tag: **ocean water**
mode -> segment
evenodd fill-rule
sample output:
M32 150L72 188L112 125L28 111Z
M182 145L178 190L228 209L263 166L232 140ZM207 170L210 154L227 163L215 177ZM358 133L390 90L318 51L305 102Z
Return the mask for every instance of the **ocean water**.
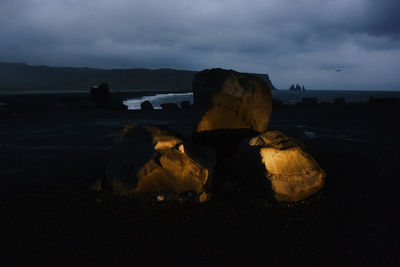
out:
M140 104L145 101L147 101L151 102L154 108L157 109L161 109L161 104L166 103L175 103L179 105L182 101L189 101L192 105L193 101L193 93L168 93L164 94L157 94L149 96L143 96L138 98L134 98L128 99L122 102L128 107L129 110L136 110L141 109Z
M328 102L333 103L334 99L344 97L347 103L367 103L371 97L380 98L400 98L400 91L349 91L317 90L299 91L277 90L272 92L272 97L281 100L286 104L295 104L302 101L303 97L316 97L318 102ZM155 109L161 109L161 103L174 103L178 104L183 101L188 101L193 104L193 93L169 93L167 94L157 94L149 96L143 96L139 98L133 98L125 100L124 103L131 110L135 110L140 109L140 104L147 100L151 102Z

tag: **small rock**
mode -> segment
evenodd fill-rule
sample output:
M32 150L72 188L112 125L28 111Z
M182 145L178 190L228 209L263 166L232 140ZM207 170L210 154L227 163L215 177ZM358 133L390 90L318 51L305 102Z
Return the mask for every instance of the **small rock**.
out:
M151 102L147 100L145 101L140 104L141 110L153 110L154 108Z
M199 202L201 203L205 202L209 200L210 194L206 193L207 192L202 192L199 196Z

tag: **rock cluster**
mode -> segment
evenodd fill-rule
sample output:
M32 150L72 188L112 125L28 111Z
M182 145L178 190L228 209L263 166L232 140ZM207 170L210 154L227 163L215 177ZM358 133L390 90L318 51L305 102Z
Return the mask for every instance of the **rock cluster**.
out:
M207 190L211 180L213 167L212 156L204 160L197 155L193 155L188 145L175 133L168 129L164 129L160 127L141 127L133 125L127 125L116 139L114 145L112 155L106 169L106 178L107 184L111 186L113 191L124 194L148 192L162 192L162 191L179 193L187 191L203 192Z
M232 191L238 185L259 190L268 198L278 201L296 201L309 197L323 186L325 179L325 173L299 142L278 131L267 131L268 125L272 110L272 100L269 85L254 75L239 73L232 70L210 69L198 73L193 80L195 127L192 143L188 143L176 133L168 129L160 127L141 127L133 125L126 126L115 141L111 158L107 166L105 183L115 192L126 194L146 192L172 192L176 193L191 192L201 193L210 190L212 183L222 185L222 190ZM223 183L217 180L228 173L230 180Z

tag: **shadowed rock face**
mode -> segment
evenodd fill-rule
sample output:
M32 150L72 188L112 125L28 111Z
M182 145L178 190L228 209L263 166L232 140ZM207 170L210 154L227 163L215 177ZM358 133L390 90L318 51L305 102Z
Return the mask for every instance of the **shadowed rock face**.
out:
M153 110L154 108L151 102L147 100L145 101L140 104L141 110Z
M242 177L248 184L259 185L263 184L264 188L272 198L279 202L284 201L296 201L304 199L321 189L324 184L326 175L323 169L321 169L316 161L308 154L304 150L297 142L278 131L268 131L258 136L244 141L240 145L234 161L235 165Z
M99 85L99 86L91 88L91 97L94 102L98 108L102 108L106 107L110 99L109 87L107 83L104 82Z
M232 70L214 69L209 69L197 73L193 81L193 86L196 126L196 132L214 131L215 130L247 129L258 132L262 132L266 131L272 110L272 99L270 89L266 83L255 75L240 73Z
M140 127L132 125L127 125L115 141L112 156L107 166L106 173L107 184L111 185L114 192L126 194L132 193L153 192L166 192L179 193L187 191L193 191L200 192L205 191L210 181L212 165L191 155L187 146L176 134L169 130L155 127Z

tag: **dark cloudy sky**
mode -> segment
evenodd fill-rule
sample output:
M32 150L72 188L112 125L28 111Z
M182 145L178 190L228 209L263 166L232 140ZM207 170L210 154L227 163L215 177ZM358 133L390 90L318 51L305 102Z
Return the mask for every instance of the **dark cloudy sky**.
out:
M35 65L68 66L84 66L106 68L129 68L133 67L154 68L171 68L197 70L214 67L229 68L245 72L269 73L277 88L288 88L291 83L299 83L313 89L337 89L400 90L400 0L162 0L0 0L0 61L11 62L24 62Z

